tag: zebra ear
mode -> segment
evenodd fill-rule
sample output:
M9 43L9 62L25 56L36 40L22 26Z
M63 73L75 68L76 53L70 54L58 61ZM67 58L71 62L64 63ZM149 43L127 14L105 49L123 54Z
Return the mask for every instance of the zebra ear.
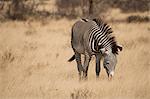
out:
M123 48L122 45L117 45L117 50L118 48L121 52Z

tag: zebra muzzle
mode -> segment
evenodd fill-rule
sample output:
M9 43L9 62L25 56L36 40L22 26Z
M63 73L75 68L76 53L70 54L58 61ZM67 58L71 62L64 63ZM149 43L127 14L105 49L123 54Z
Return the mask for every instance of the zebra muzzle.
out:
M114 75L114 71L110 72L110 74L108 75L108 79L111 80L112 80L112 79Z

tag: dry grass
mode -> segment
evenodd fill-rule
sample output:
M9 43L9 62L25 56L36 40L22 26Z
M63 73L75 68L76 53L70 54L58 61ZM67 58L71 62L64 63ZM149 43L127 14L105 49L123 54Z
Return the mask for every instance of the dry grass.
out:
M114 31L117 38L118 42L123 45L124 49L118 57L118 63L117 65L114 79L112 81L108 81L106 74L103 68L99 79L96 79L95 74L95 63L93 59L91 63L89 69L88 81L78 81L78 77L77 70L75 62L69 63L66 61L72 56L73 52L70 45L70 29L72 25L75 21L69 21L65 19L58 20L60 21L52 20L48 20L47 24L43 26L43 24L39 22L34 22L34 21L29 24L26 22L7 22L0 24L0 95L1 99L149 99L150 95L150 75L149 77L150 69L150 33L149 29L150 24L146 23L137 24L117 23L110 23Z

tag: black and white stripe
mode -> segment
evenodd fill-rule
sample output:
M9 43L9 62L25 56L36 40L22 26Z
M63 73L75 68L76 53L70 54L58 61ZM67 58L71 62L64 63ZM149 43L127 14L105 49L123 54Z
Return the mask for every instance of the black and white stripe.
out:
M99 52L100 48L106 48L108 50L113 50L112 52L116 53L117 55L117 50L112 48L114 48L114 46L117 46L115 39L115 37L111 35L112 31L112 30L109 25L108 25L101 20L98 20L94 19L92 20L96 22L97 23L93 25L90 30L89 41L89 45L92 51L92 52L97 53L95 52Z

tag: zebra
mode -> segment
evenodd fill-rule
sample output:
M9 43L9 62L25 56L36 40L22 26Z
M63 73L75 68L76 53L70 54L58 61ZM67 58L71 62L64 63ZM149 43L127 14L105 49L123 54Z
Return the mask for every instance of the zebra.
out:
M100 71L101 71L100 62L101 59L104 58L103 65L109 78L113 76L114 74L115 67L117 63L117 55L119 50L122 51L122 46L119 46L116 41L114 36L112 34L113 32L110 26L104 22L99 18L94 18L96 19L82 19L78 21L72 26L71 41L71 45L74 52L74 54L68 61L70 62L76 59L77 67L79 74L79 78L87 78L87 74L90 60L93 55L96 57L96 67L95 69L96 73L96 77L99 77ZM81 54L85 55L84 56L84 63L82 66L81 58ZM83 71L83 76L82 74Z

